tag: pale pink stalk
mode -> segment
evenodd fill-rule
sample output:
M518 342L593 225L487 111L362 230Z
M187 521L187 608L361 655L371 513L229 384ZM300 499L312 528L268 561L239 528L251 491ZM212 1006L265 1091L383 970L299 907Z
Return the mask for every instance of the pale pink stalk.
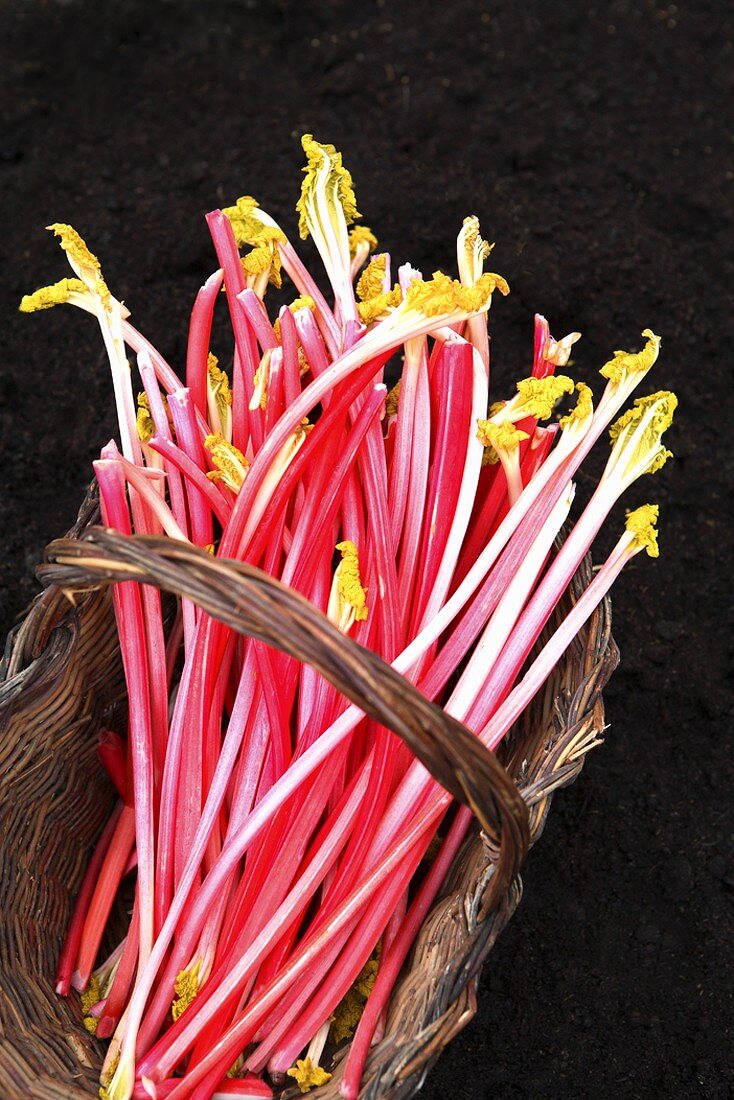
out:
M132 808L123 804L91 898L80 940L79 951L71 983L78 991L83 991L88 985L110 912L125 871L135 839L135 814Z
M125 1005L138 963L139 945L139 892L136 888L133 909L127 935L124 942L124 948L111 985L108 991L104 1012L100 1017L96 1033L99 1038L108 1038L112 1036L123 1013Z
M329 367L329 360L324 343L311 309L303 308L296 311L293 315L296 329L313 377L317 377ZM328 397L324 397L324 402L328 402Z
M270 356L269 375L267 391L267 401L265 413L265 422L264 429L266 434L270 432L274 425L285 410L284 374L282 348L278 347L271 351Z
M140 589L133 581L114 585L113 593L129 699L129 731L134 786L135 839L138 856L138 884L141 906L139 960L141 969L145 967L152 951L154 924L155 879L153 742L152 738L146 634ZM103 522L124 534L130 534L130 520L118 464L103 460L93 463L99 487Z
M305 267L290 243L279 243L283 267L298 289L300 295L311 297L315 304L317 321L324 337L331 356L336 357L339 353L341 342L340 332L333 313L315 281Z
M485 410L488 396L487 379L479 354L474 350L464 368L471 371L472 382L471 395L471 418L463 469L460 474L459 493L452 520L438 570L434 577L420 624L425 624L435 615L444 602L456 565L463 540L470 520L482 463L483 448L476 436L475 424ZM456 348L467 348L465 343L457 339ZM448 355L452 345L446 344L445 348ZM461 369L462 364L456 364L455 369Z
M408 496L408 489L414 448L419 441L414 438L415 425L419 425L418 434L425 436L426 448L429 443L429 420L416 416L416 403L418 384L421 368L427 369L427 355L426 338L416 341L410 341L405 345L403 368L401 373L399 398L396 419L396 437L390 465L390 491L389 495L392 526L393 544L399 547L403 526Z
M342 445L334 466L328 460L319 471L324 479L314 477L316 471L312 471L313 489L308 491L298 523L293 532L293 541L281 577L282 582L290 587L302 589L304 555L314 560L315 554L307 554L314 539L314 529L331 526L331 519L337 512L346 479L358 458L366 436L372 425L377 424L376 420L384 402L385 386L376 386L371 389L345 440L336 440Z
M123 808L123 803L118 801L100 836L86 870L75 902L73 914L67 930L55 977L55 989L58 995L68 996L72 982L72 975L75 969L87 913L94 894L96 884L103 866Z
M494 750L509 729L545 682L563 654L604 598L628 561L644 547L632 545L632 536L626 531L605 562L533 662L527 672L478 734L486 745Z
M245 288L237 296L237 301L242 309L253 332L263 352L278 347L278 341L264 305L262 301L253 290Z
M125 342L136 354L145 353L149 356L157 377L167 395L181 388L181 380L155 346L127 320L123 320L122 327ZM200 414L202 424L206 423L204 416Z
M300 364L298 353L298 335L293 314L289 308L283 307L279 314L281 333L284 382L284 397L286 409L301 393Z
M156 434L149 442L150 448L160 454L167 462L181 473L188 484L189 494L194 490L204 498L207 506L214 514L221 525L226 526L232 511L231 503L217 489L214 483L208 479L203 471L187 454L168 439Z
M525 552L523 559L506 588L470 657L447 707L454 716L464 719L477 694L478 688L483 682L488 669L492 669L503 647L516 628L517 621L539 577L556 538L568 516L576 488L571 483L566 494L560 497L534 541Z
M169 395L168 402L174 424L179 445L200 469L204 469L206 465L202 436L195 419L193 407L188 389L181 388ZM206 498L198 489L192 486L189 493L189 500L192 541L198 546L203 547L213 543L213 533L211 511Z
M220 265L224 272L226 296L235 343L233 378L233 442L245 454L250 444L250 428L254 424L259 435L253 442L253 449L258 449L261 442L261 423L257 416L251 421L247 410L253 390L253 378L258 365L256 340L243 311L237 300L237 296L246 289L246 282L230 221L219 209L208 214L206 218Z
M150 686L150 718L155 767L154 772L154 786L156 793L162 771L168 734L167 695L167 670L166 647L161 609L161 595L159 589L145 584L141 589L148 669ZM138 467L121 456L113 440L100 451L102 460L118 462L124 479L131 485L129 497L134 529L141 534L160 534L159 515L163 519L169 534L182 535L159 493L150 486L164 477L161 471ZM128 511L125 505L123 513L127 518L127 534L131 530Z
M159 471L134 465L120 455L115 460L105 455L108 460L117 462L125 480L135 491L148 510L149 516L157 522L158 530L150 522L147 526L153 529L139 533L154 534L164 533L172 539L188 543L189 540L176 521L171 511L154 486L165 481L165 474Z
M168 419L150 357L147 351L143 349L138 357L138 368L148 400L150 412L154 423L156 435L172 442L172 435ZM180 470L175 464L161 455L166 475L172 513L184 537L188 540L190 533L189 515L187 505L187 490L184 486ZM195 605L189 600L183 599L181 603L183 619L183 629L186 643L190 645L197 616ZM211 277L212 287L218 287L222 281ZM194 322L192 314L192 327Z
M510 509L503 473L487 476L487 472L497 468L489 466L484 468L480 477L478 495L483 493L484 497L479 507L475 507L467 534L459 556L454 577L453 591L463 579L486 543L490 533L495 529ZM547 458L558 431L557 425L552 428L536 428L522 461L522 473L524 484L529 484Z
M150 413L156 433L168 439L172 439L171 429L156 375L149 354L145 349L138 354L138 369L148 402ZM178 471L174 471L174 476L169 475L169 490L171 494L171 506L181 527L186 527L184 499ZM163 468L167 470L166 464L162 463Z
M181 762L189 712L190 684L195 682L206 651L205 644L206 634L197 628L192 646L186 654L171 718L166 756L161 785L158 831L157 870L156 922L160 935L174 891L174 879L176 820Z
M128 792L128 785L126 745L123 739L116 733L110 730L102 730L98 736L97 755L121 799L127 803L132 803L132 794Z
M248 657L239 681L237 692L228 727L241 727L244 732L240 756L235 766L236 786L229 819L229 833L235 833L246 820L254 804L263 760L269 735L266 706L261 696L261 690L253 676L247 674L252 659Z
M190 320L187 346L186 367L186 385L191 393L195 407L206 417L207 411L207 370L214 310L223 280L223 270L218 270L211 275L197 293Z
M372 421L359 459L359 463L367 513L370 517L370 537L368 542L369 564L376 572L377 584L373 586L373 608L378 611L385 628L385 634L380 652L386 660L391 661L400 648L400 625L390 610L397 606L397 575L395 563L395 547L393 543L388 508L388 485L383 442L379 425Z
M400 546L398 581L401 620L405 637L407 633L414 590L417 580L417 564L425 511L430 461L431 427L431 416L427 349L423 343L419 361L415 365L415 405L412 438L405 443L409 448L409 478ZM398 453L393 455L393 463L403 459L402 455Z
M542 496L537 500L519 526L514 536L467 605L462 615L458 616L452 627L450 636L445 639L438 654L419 683L420 689L428 698L435 699L464 658L494 612L503 594L522 564L525 556L555 506L551 489L546 497Z
M626 486L615 479L610 478L601 482L546 572L501 652L496 655L482 684L468 718L474 728L483 726L502 697L502 692L510 677L518 671L567 586L612 507Z
M203 769L203 795L207 798L221 749L223 727L226 723L225 705L235 662L235 652L241 639L235 632L226 634L226 642L223 656L219 664L213 692L206 717L206 727ZM220 852L223 831L222 816L220 811L211 835L204 863L205 871Z
M131 384L130 367L124 351L123 324L120 305L113 298L109 312L100 302L97 315L110 366L123 454L129 461L142 465L142 453L136 425L136 415Z

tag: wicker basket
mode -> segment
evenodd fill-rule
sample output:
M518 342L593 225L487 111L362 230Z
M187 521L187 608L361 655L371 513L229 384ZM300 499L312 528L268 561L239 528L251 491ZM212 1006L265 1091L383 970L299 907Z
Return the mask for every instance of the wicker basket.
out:
M501 764L459 724L428 702L378 658L333 632L306 602L257 571L224 563L166 540L124 539L99 528L95 493L91 491L68 538L51 545L41 574L47 588L9 639L0 670L0 804L3 856L0 884L0 1096L5 1100L84 1100L95 1095L103 1046L82 1029L77 998L60 999L53 990L53 975L59 949L90 850L110 810L114 795L95 762L96 733L103 727L124 729L125 691L108 586L111 579L138 578L190 597L230 624L311 663L363 709L397 732L445 787L473 809L482 826L466 841L393 992L384 1039L370 1051L361 1096L403 1098L415 1093L444 1047L476 1012L476 991L481 965L521 898L519 869L527 849L541 833L553 791L574 781L603 728L601 691L619 659L611 634L608 601L593 615L504 747ZM592 563L586 559L562 600L566 610L589 582ZM316 1094L336 1100L345 1050L335 1055L332 1080Z

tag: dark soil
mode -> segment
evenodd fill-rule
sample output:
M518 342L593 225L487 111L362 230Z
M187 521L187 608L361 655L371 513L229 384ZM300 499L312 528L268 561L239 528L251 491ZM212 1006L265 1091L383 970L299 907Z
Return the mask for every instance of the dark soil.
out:
M726 1097L732 1095L732 914L734 903L731 764L732 560L731 348L732 224L732 21L728 4L711 2L517 3L256 3L251 0L168 3L27 0L2 6L4 115L0 147L2 190L2 373L1 628L8 629L37 589L32 571L45 543L72 522L97 450L115 432L111 389L94 326L87 317L61 309L30 318L16 313L20 294L65 274L63 259L42 226L56 220L73 222L103 259L108 282L133 310L138 326L180 365L190 302L213 263L203 212L250 191L293 231L303 130L337 143L353 173L362 211L385 247L427 271L450 263L461 217L475 211L496 246L493 265L508 277L514 293L493 306L494 361L499 379L529 361L534 310L546 314L556 335L582 330L576 370L588 378L615 347L635 347L648 324L665 337L653 386L676 389L682 404L670 441L677 461L633 492L634 502L661 501L661 561L636 560L617 587L614 618L623 661L607 693L609 735L575 786L557 797L546 833L527 866L525 900L485 970L478 1017L443 1057L423 1090L426 1098Z

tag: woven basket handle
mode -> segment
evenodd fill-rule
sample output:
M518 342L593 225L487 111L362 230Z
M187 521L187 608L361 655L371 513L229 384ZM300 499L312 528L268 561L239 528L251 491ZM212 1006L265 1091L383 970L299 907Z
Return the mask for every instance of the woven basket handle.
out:
M88 528L80 539L59 539L50 544L38 574L43 583L71 590L98 588L122 581L143 582L192 600L204 611L240 633L251 636L311 666L370 717L394 731L446 790L470 808L498 849L496 872L488 892L498 897L521 866L529 841L527 808L505 768L467 728L430 701L380 657L339 632L323 614L299 594L253 566L213 556L186 543L162 537L124 536L103 527Z

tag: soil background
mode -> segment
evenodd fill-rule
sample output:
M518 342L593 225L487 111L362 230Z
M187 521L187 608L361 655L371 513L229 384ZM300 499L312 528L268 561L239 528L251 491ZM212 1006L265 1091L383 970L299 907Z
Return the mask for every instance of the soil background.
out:
M63 257L42 227L52 221L72 222L103 261L107 282L132 310L135 322L176 366L181 364L190 303L214 262L202 214L250 192L294 235L303 131L337 144L354 176L360 209L386 249L428 272L453 263L454 238L465 214L477 213L513 294L493 304L492 323L496 391L530 364L533 312L548 316L554 335L582 330L574 370L589 381L615 347L636 348L647 325L664 337L651 388L674 388L682 404L669 440L677 460L633 492L627 506L657 499L661 506L661 559L637 558L617 585L613 608L622 662L606 694L609 733L573 788L557 796L545 835L526 865L524 901L484 971L478 1016L442 1058L423 1090L423 1097L569 1098L608 1097L724 1098L734 1094L732 1047L734 856L732 845L732 400L732 14L725 2L501 3L305 3L27 1L1 4L3 115L0 149L2 276L0 635L9 629L37 590L33 570L47 541L70 526L90 475L92 457L115 431L111 388L96 329L89 317L61 308L29 318L16 312L20 295L66 274Z

